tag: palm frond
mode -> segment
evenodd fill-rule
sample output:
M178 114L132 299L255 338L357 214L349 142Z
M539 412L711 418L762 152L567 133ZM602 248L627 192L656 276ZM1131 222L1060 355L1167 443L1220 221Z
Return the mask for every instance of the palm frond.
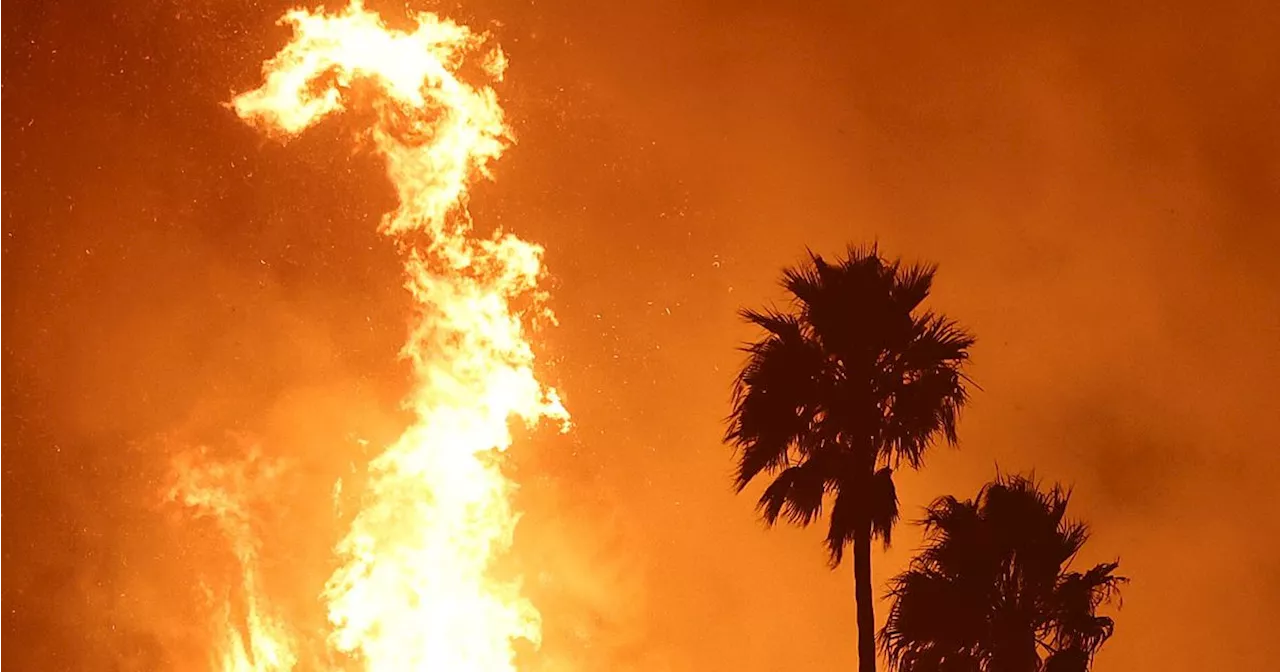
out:
M991 542L991 532L974 500L962 501L950 496L937 499L930 506L920 523L925 529L926 545L912 562L912 567L921 567L950 576L961 577L978 585L990 586L997 581L1003 568L998 559L998 552Z
M1111 618L1096 615L1097 607L1120 599L1120 586L1127 582L1127 578L1114 574L1118 567L1118 562L1098 564L1084 573L1068 572L1060 577L1053 592L1051 602L1052 616L1049 626L1056 640L1064 645L1086 652L1091 656L1113 634L1114 624Z
M903 460L914 468L920 467L925 450L939 435L952 445L957 442L957 424L960 411L968 398L963 378L955 369L940 368L923 372L913 379L901 383L889 400L889 410L885 415L881 449L886 460Z
M869 515L871 522L871 535L873 539L881 539L886 549L891 545L892 537L892 531L899 518L898 500L894 483L892 479L892 469L887 466L878 470L870 482L869 503Z
M1052 653L1047 659L1043 668L1044 672L1087 672L1090 662L1090 657L1086 652L1074 649L1063 649Z
M984 607L981 596L952 577L922 569L910 569L889 581L889 595L892 603L886 623L877 637L879 646L892 667L907 672L938 669L935 665L962 664L973 667L957 669L978 669L980 649L973 644L986 637Z
M859 525L869 522L872 539L880 539L887 548L892 540L892 530L899 517L898 502L890 468L882 468L869 478L853 478L836 480L832 486L835 491L826 543L831 567L838 566L842 560L844 549L853 539Z
M1033 476L1001 475L981 488L973 500L942 497L931 503L920 523L925 529L925 545L906 570L891 581L889 597L894 601L879 642L893 666L900 670L917 670L921 664L936 665L960 651L981 670L1027 668L1029 656L1041 670L1087 670L1095 653L1114 633L1114 620L1096 612L1100 606L1119 599L1119 588L1127 579L1116 574L1118 563L1103 563L1083 572L1070 571L1070 564L1089 536L1086 524L1067 518L1070 490L1056 484L1044 488Z
M772 440L761 438L743 444L735 469L734 486L736 492L741 492L757 476L762 473L773 473L790 465L790 441L784 437Z
M780 516L785 516L790 523L806 526L821 515L826 487L826 474L821 460L810 459L796 466L789 467L782 471L766 489L759 499L758 507L764 521L770 525L774 525Z
M819 387L824 365L822 355L795 319L778 313L745 311L744 317L765 329L767 335L761 340L746 347L748 358L735 381L732 397L732 408L724 440L740 450L734 486L739 492L760 473L772 473L791 463L790 452L800 439L808 435L820 410Z
M912 319L909 345L904 348L902 368L909 371L914 370L921 371L939 368L955 368L969 359L969 351L976 342L976 338L952 319L928 310Z
M744 321L759 326L771 335L781 338L803 337L804 325L796 316L780 312L775 309L756 310L752 309L742 309L739 314Z
M818 299L825 290L824 275L829 267L826 261L819 255L810 250L805 250L808 257L808 262L783 269L782 286L795 300L801 307Z
M843 561L844 548L853 541L858 526L864 521L861 500L866 496L857 491L856 487L843 482L837 487L830 517L827 535L824 542L828 553L828 564L834 569Z
M900 309L909 313L915 310L929 295L937 268L935 264L913 264L896 267L896 280L894 284L893 297Z

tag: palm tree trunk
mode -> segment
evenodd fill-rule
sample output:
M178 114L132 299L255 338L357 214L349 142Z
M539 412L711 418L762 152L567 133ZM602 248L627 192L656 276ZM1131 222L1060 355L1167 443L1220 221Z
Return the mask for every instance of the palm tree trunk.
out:
M853 540L853 557L855 588L856 615L858 634L858 646L859 672L875 672L876 661L874 602L871 573L870 519L859 525Z

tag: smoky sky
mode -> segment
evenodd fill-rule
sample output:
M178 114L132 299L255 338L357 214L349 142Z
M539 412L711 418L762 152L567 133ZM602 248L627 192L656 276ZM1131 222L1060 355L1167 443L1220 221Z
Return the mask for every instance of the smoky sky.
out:
M1280 476L1280 271L1280 13L1266 3L741 3L660 1L651 3L475 2L422 5L491 32L512 60L500 93L518 140L470 203L479 227L501 227L545 246L557 326L534 334L543 378L561 390L576 422L568 436L541 429L522 437L509 458L523 515L511 561L545 615L542 652L521 652L528 670L846 670L855 662L852 570L825 567L820 530L764 529L730 483L732 453L720 441L739 344L752 337L735 310L782 300L777 273L806 253L838 254L846 244L878 241L883 252L940 264L932 304L978 334L971 375L981 385L963 419L960 448L933 451L924 472L898 475L907 520L938 494L970 495L999 468L1074 485L1073 511L1094 528L1083 562L1118 558L1132 582L1096 670L1263 669L1280 654L1270 626L1280 617L1276 478ZM216 530L164 505L161 495L174 454L195 445L233 457L247 443L288 464L288 479L261 492L265 566L276 594L304 630L321 626L315 595L331 568L331 485L358 476L372 449L397 435L406 372L396 356L410 314L394 249L375 230L394 198L375 157L351 144L352 122L339 117L286 144L243 126L223 103L259 82L260 64L287 40L282 2L108 2L34 2L12 7L4 39L3 426L9 528L3 534L5 663L24 670L200 670L210 641L203 587L231 582L227 551ZM892 549L873 558L877 585L905 564L920 537L904 523ZM368 3L403 21L396 3Z

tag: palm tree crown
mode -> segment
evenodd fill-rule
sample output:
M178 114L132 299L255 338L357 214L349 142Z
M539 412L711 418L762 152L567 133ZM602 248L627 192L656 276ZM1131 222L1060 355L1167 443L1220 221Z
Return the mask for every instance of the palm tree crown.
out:
M891 665L902 672L1082 672L1088 669L1096 652L1114 631L1113 619L1095 614L1098 607L1118 596L1118 587L1127 580L1114 574L1119 562L1101 563L1084 572L1070 571L1071 563L1089 536L1086 524L1065 518L1070 493L1057 485L1042 491L1031 477L1000 477L983 487L974 500L960 501L953 497L938 498L928 509L923 522L927 544L907 570L891 581L889 594L894 603L878 640Z
M761 473L774 476L757 503L763 519L771 526L781 517L804 527L820 518L827 503L831 508L826 543L832 568L840 564L846 545L853 545L860 671L875 670L874 599L871 587L870 542L875 537L887 544L899 513L891 470L902 462L918 469L927 447L939 437L955 443L957 415L967 398L967 379L961 370L974 339L948 318L920 308L931 288L935 267L883 260L875 248L852 249L833 264L812 253L807 263L784 271L783 285L793 298L790 310L743 311L744 318L765 331L760 340L745 347L748 357L735 383L726 440L739 450L735 484L739 492Z
M820 517L827 497L832 501L827 545L832 565L838 565L860 519L870 518L872 535L888 543L898 510L890 470L902 462L918 469L927 447L939 436L954 444L958 414L967 397L965 376L961 370L974 339L950 319L918 308L929 294L936 267L883 260L874 247L850 250L848 256L833 264L812 253L807 264L784 271L783 285L793 298L792 310L742 311L743 318L765 330L762 339L743 348L750 355L735 383L727 440L740 450L735 481L739 492L761 473L777 476L759 500L759 509L769 525L784 516L791 522L805 526Z

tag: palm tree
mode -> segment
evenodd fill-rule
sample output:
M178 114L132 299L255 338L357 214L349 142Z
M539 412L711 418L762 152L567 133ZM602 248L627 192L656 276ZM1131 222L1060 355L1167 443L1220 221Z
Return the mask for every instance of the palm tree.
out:
M1072 561L1088 538L1087 525L1064 518L1070 494L1057 485L1042 491L1031 477L999 477L982 488L975 499L962 502L953 497L940 498L929 507L923 522L927 544L906 570L890 582L891 611L878 640L892 668L904 672L1083 672L1089 669L1094 655L1113 632L1113 619L1095 614L1100 605L1111 602L1126 579L1115 574L1119 562L1101 563L1083 572L1071 571Z
M793 300L789 310L742 311L745 320L763 329L762 339L743 348L749 355L735 382L726 439L737 451L736 489L740 492L761 473L774 477L757 504L764 521L771 526L782 517L803 527L821 518L825 506L831 506L826 544L832 569L840 564L846 546L852 543L857 614L859 670L869 672L875 669L874 611L869 548L873 538L888 544L899 511L891 471L902 463L919 469L927 448L940 437L955 444L957 416L966 400L968 378L961 372L974 338L947 317L919 308L929 293L937 267L884 260L874 248L851 248L846 257L831 263L812 253L805 264L783 271L783 285Z

